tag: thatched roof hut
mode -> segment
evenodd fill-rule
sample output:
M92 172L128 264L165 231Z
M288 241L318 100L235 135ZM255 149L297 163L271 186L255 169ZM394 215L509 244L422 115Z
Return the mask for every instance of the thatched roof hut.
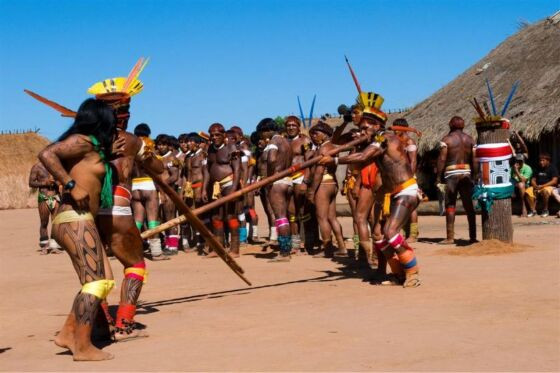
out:
M411 125L421 130L424 134L420 143L420 154L433 149L448 130L447 124L452 116L458 115L464 118L467 124L466 131L472 135L476 134L473 119L477 114L467 101L471 96L483 101L489 101L485 80L487 76L492 86L497 108L499 112L514 82L519 79L521 83L506 115L511 121L513 129L523 131L525 139L537 142L542 135L557 130L560 126L560 24L551 17L535 24L527 26L508 38L477 63L430 97L416 105L404 115Z

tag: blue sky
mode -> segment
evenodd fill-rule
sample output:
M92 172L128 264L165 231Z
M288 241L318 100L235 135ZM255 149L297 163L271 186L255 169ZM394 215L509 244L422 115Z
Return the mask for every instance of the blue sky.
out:
M86 89L98 80L126 75L140 56L148 56L152 59L140 77L145 85L144 91L132 99L130 127L142 122L150 124L154 133L180 133L207 129L212 122L220 122L227 126L235 124L250 132L263 117L298 113L296 95L301 95L305 113L308 112L313 94L317 94L316 113L334 113L340 103L352 104L356 91L344 62L344 54L348 55L364 90L374 90L385 97L384 109L400 108L414 105L433 93L481 58L507 37L516 32L518 20L537 21L560 9L560 0L506 0L343 1L293 0L273 1L178 1L0 0L0 130L39 127L42 134L53 140L72 122L22 93L25 87L75 110L87 96Z

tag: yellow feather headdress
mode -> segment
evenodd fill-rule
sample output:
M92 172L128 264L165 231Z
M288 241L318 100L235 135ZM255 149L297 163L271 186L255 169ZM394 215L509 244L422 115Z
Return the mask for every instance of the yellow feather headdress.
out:
M142 83L138 78L140 74L148 63L149 59L141 57L132 69L127 77L117 77L103 80L92 85L87 92L94 95L98 96L117 93L124 94L130 97L135 95L142 91L143 87Z

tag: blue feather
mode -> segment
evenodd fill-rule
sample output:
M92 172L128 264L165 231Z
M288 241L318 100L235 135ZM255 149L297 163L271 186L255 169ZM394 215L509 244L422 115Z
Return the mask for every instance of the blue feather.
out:
M491 103L493 114L494 115L496 115L496 108L493 93L488 79L486 79L487 88L488 90Z
M305 120L302 107L301 104L299 96L297 96L298 103L300 114L300 118L301 116L302 123L305 129Z
M313 98L313 100L311 106L309 118L308 128L310 128L312 123L313 114L316 97L316 93Z
M520 82L518 79L513 85L509 95L507 99L501 112L501 116L504 116L511 101Z

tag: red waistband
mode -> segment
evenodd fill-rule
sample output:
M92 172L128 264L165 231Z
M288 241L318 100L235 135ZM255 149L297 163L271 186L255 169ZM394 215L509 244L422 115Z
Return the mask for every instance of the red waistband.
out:
M129 202L131 201L132 195L130 191L125 187L118 185L113 187L113 196L116 197L120 197L125 199Z

